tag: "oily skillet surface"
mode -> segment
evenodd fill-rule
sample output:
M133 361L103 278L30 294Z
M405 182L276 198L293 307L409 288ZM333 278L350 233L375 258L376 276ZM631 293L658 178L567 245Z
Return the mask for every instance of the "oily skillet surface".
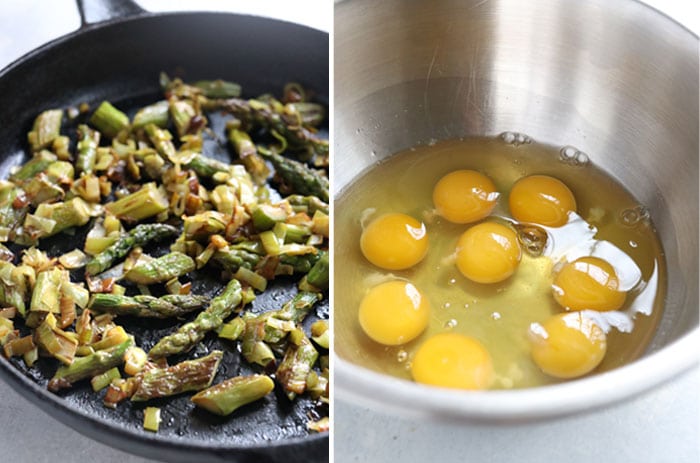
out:
M4 96L0 114L0 178L6 178L11 167L24 161L26 146L26 134L38 112L54 107L65 107L87 101L93 108L105 98L130 114L139 107L159 98L158 76L161 71L188 80L223 78L241 83L245 98L268 92L279 94L285 82L296 81L313 91L318 102L328 104L328 34L305 27L257 17L212 13L176 13L160 15L146 15L89 26L49 44L20 59L0 73L0 95ZM46 391L46 384L56 368L55 362L43 361L31 371L21 362L0 358L0 377L46 412L88 436L124 450L167 461L222 461L237 462L260 461L326 461L328 457L328 434L308 434L305 423L319 411L312 399L300 397L293 404L277 391L261 401L248 405L225 419L193 408L188 395L148 403L160 407L163 420L157 435L142 430L143 405L121 404L116 411L102 406L102 394L92 392L88 381L58 395ZM215 381L254 371L239 357L236 345L210 335L186 357L198 357L214 349L223 349L225 355ZM181 322L148 322L120 319L127 331L135 335L137 344L147 349ZM296 292L294 281L277 280L253 303L252 311L277 309ZM83 246L80 233L71 238L62 234L40 246L52 256ZM215 274L198 277L193 282L194 292L212 296L223 286ZM230 159L227 147L213 140L205 145L205 154L225 160ZM328 297L315 308L307 322L328 317ZM214 131L221 135L222 120L215 117L210 121ZM146 249L156 255L166 249ZM171 365L183 358L172 358Z

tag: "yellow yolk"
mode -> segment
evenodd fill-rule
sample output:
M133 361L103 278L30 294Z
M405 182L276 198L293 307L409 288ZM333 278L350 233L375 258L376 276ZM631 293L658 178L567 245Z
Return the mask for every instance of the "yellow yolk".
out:
M602 329L581 312L557 314L541 325L535 324L531 327L532 349L531 353L533 361L546 374L559 378L574 378L587 374L599 365L606 353L606 336Z
M573 193L564 183L553 177L542 175L532 175L519 180L513 185L509 197L509 206L512 217L520 222L528 222L553 227L560 227L568 222L568 213L576 210L576 203Z
M401 213L389 213L376 218L363 230L360 241L361 249L364 256L373 264L384 269L393 270L399 270L406 269L420 262L426 255L428 248L428 238L425 225L412 217Z
M495 283L505 280L514 273L521 259L521 250L515 232L507 226L492 222L484 222L471 227L459 237L457 248L457 266L460 272L467 278L478 283Z
M441 178L435 186L433 192L433 201L439 215L451 222L461 224L474 222L482 219L489 215L495 206L499 195L492 181L486 176L476 171L470 170L457 170Z
M556 275L552 286L554 297L559 304L568 310L582 310L587 309L599 311L606 311L617 310L624 304L627 294L619 289L620 283L613 267L605 260L595 257L582 257L572 262L565 264Z
M430 306L428 301L414 285L406 281L394 280L372 287L360 304L359 313L359 321L362 328L367 335L375 341L387 345L398 345L406 343L416 338L424 331L428 324L430 313Z
M416 382L435 386L460 389L485 389L490 385L493 374L492 360L489 353L481 343L474 339L466 336L454 333L442 333L431 337L420 346L416 353L411 365L412 376Z

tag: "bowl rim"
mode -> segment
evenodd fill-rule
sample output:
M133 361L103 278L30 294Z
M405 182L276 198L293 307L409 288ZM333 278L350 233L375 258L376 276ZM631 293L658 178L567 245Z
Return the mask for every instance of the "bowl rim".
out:
M700 363L700 329L696 326L689 332L665 347L624 366L605 372L562 383L538 387L520 389L477 391L457 390L427 386L382 374L351 363L333 352L333 367L335 374L335 398L358 403L409 417L418 417L426 419L503 424L556 418L597 409L630 399L676 377Z

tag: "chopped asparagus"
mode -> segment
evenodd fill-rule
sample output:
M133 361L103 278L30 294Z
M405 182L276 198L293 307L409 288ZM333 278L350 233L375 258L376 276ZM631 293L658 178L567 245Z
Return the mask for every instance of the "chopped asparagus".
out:
M87 264L86 269L88 275L95 275L107 269L114 264L114 262L124 257L136 246L143 246L152 241L159 241L177 235L177 229L167 224L143 224L135 226L129 233L123 235L113 244L98 254L93 257L91 261Z
M153 124L158 127L162 128L166 128L169 120L169 105L168 101L163 100L140 109L134 116L132 126L134 129L146 127L149 124Z
M59 368L53 377L49 382L48 387L51 391L57 391L63 388L69 388L76 382L102 373L123 363L126 350L133 345L133 338L130 337L122 343L105 350L101 350L87 356L75 358L71 365L65 365Z
M186 168L194 170L196 174L202 177L212 177L218 172L226 173L230 172L231 168L229 164L217 160L200 154L195 156L192 160L185 164Z
M306 276L306 281L312 286L321 290L327 290L329 283L329 254L326 252L321 252L321 257L314 265Z
M166 295L159 298L145 295L140 295L131 297L127 296L103 293L97 293L92 296L89 305L90 310L98 312L149 318L165 318L181 316L205 306L208 301L207 297L194 295Z
M221 294L211 300L209 307L198 315L194 321L185 324L173 333L162 338L149 352L149 358L159 358L188 351L197 343L202 340L207 332L215 330L222 325L224 320L230 316L235 308L242 302L242 289L240 283L233 278L227 285Z
M273 151L260 149L259 152L262 157L271 162L274 167L276 172L284 181L287 186L295 193L303 195L312 195L316 196L326 203L329 199L329 183L326 177L302 163L285 157Z
M129 126L129 120L128 116L116 108L109 101L103 101L95 111L90 119L90 123L100 131L104 135L110 138L114 138L123 130L127 129Z
M223 356L222 351L214 351L207 356L193 360L187 360L166 368L156 368L140 373L138 386L130 400L135 401L145 401L156 398L176 395L184 392L201 390L210 386L218 369L219 364Z
M200 89L203 95L209 98L235 98L240 96L241 92L241 86L236 83L218 79L216 80L201 80L196 82L192 85Z
M209 388L201 391L194 395L191 400L198 406L218 415L225 416L230 414L242 406L260 399L270 393L274 388L274 382L268 376L262 375L252 375L250 376L242 376L231 378L223 382Z

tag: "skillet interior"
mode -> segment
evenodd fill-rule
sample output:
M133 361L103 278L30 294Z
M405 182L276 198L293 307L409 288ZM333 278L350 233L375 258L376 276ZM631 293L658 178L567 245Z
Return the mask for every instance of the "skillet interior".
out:
M187 13L183 14L151 15L92 26L45 46L16 62L0 74L0 94L4 95L4 104L0 112L0 177L5 179L10 168L21 162L24 155L26 134L38 112L51 107L64 107L86 101L92 105L107 98L123 110L134 110L159 95L158 76L161 71L190 80L206 78L222 78L240 82L247 98L266 92L279 93L285 81L296 81L313 90L320 102L328 104L328 35L305 27L261 18L227 14ZM328 435L307 435L305 424L316 406L306 397L291 404L281 395L270 396L264 402L249 405L225 420L191 408L188 395L154 404L161 407L164 419L158 434L148 434L141 430L142 407L123 403L116 412L103 407L100 395L92 392L88 383L58 397L46 391L45 386L55 367L27 370L21 361L12 365L4 359L0 363L0 372L11 385L37 403L39 407L86 434L112 445L151 457L173 461L191 461L193 457L206 457L208 461L247 461L264 456L267 461L319 461L328 459ZM134 319L123 324L136 336L137 344L148 348L161 336L173 329L174 323L143 324ZM292 281L278 281L254 302L253 310L269 310L280 306L295 289ZM223 349L226 353L216 380L252 371L238 357L234 344L225 344ZM221 287L214 277L195 281L196 292L212 294ZM75 247L64 236L47 244L52 256ZM226 147L211 141L207 153L226 160L229 155ZM198 356L205 350L223 347L212 337L207 337L203 350L189 354ZM328 317L327 300L316 308L315 317ZM213 117L214 132L223 133L215 127L221 120Z

